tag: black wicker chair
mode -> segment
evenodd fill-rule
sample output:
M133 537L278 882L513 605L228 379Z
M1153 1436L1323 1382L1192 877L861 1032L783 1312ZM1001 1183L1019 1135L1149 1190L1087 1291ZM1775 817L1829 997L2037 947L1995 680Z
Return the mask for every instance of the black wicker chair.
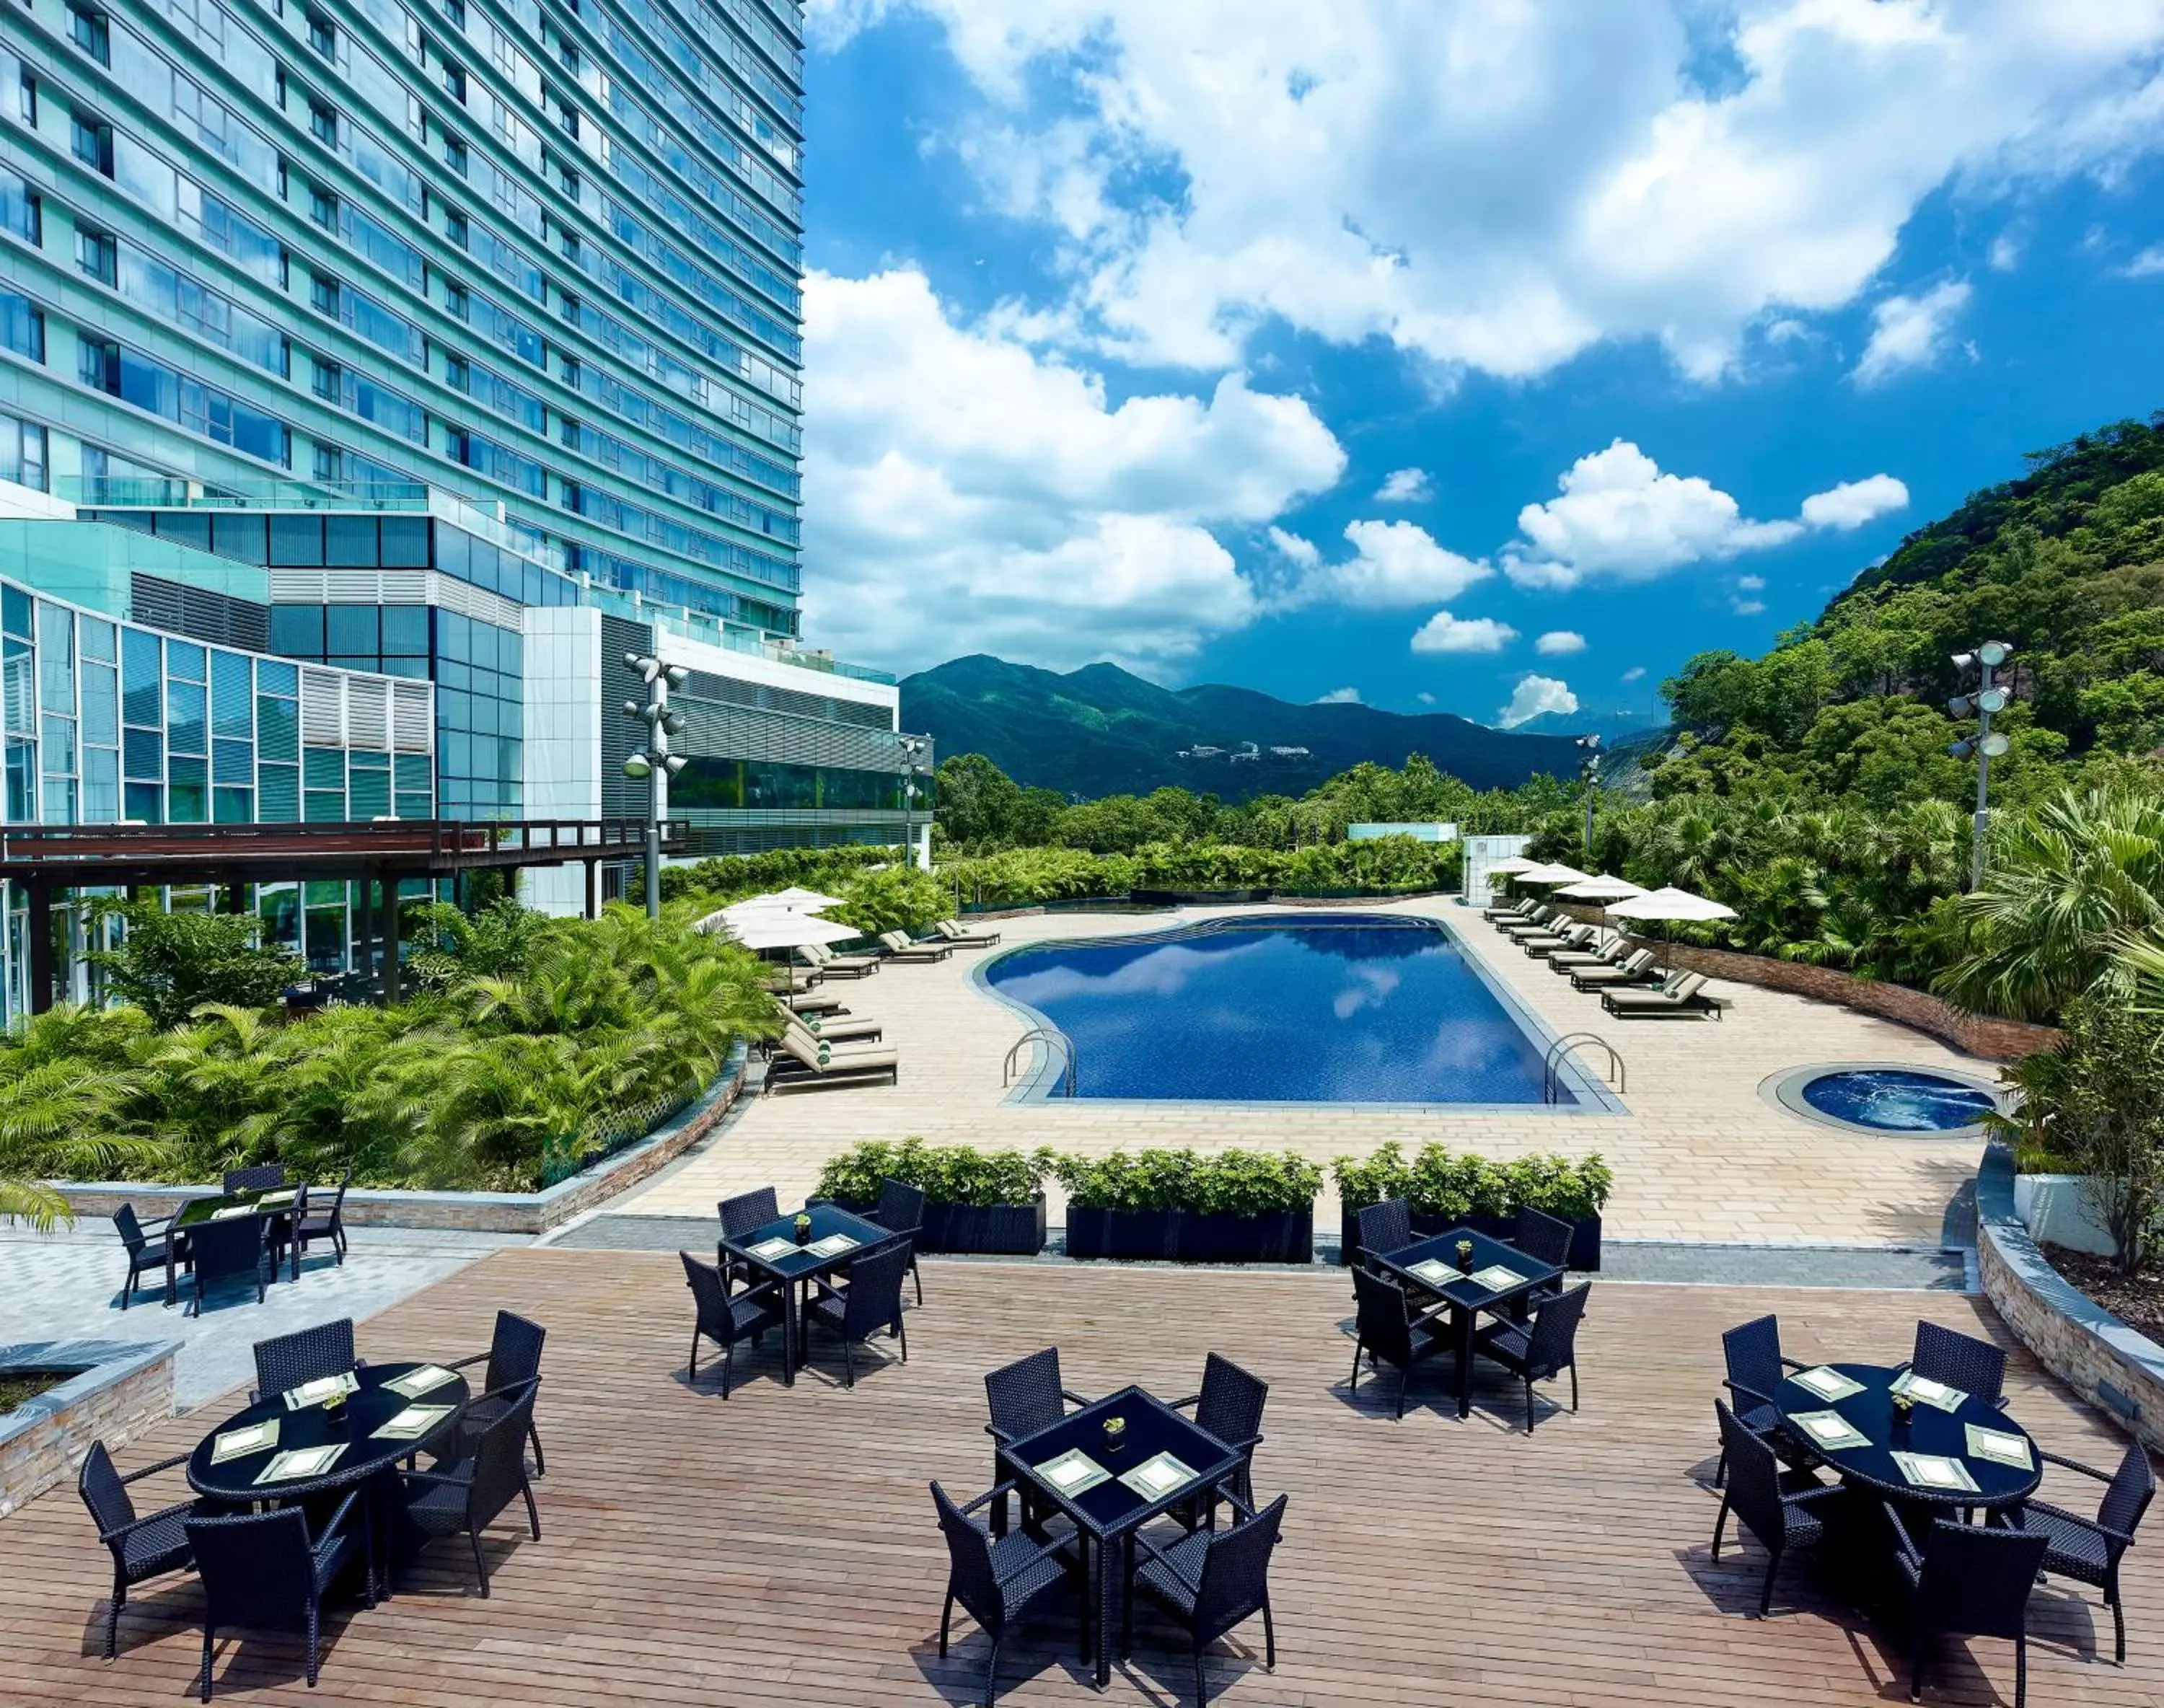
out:
M1227 1479L1241 1499L1253 1504L1251 1468L1254 1448L1261 1443L1260 1423L1268 1390L1266 1383L1219 1354L1211 1352L1206 1358L1201 1387L1196 1394L1174 1402L1176 1407L1195 1406L1195 1424L1240 1454L1240 1468ZM1206 1496L1200 1507L1204 1513L1214 1513L1214 1499Z
M990 1502L1000 1510L1014 1485L1004 1482L964 1506L957 1506L936 1481L930 1485L949 1557L949 1574L941 1620L939 1652L943 1659L948 1656L952 1613L957 1600L991 1639L985 1674L985 1708L993 1708L1000 1649L1011 1629L1054 1591L1072 1584L1079 1592L1082 1658L1090 1657L1088 1581L1077 1553L1069 1556L1064 1544L1027 1527L1012 1534L998 1534L969 1516Z
M286 1180L286 1170L282 1164L271 1164L227 1169L223 1174L223 1191L228 1196L240 1193L273 1190L284 1185Z
M685 1378L688 1384L696 1379L696 1353L701 1336L712 1340L722 1348L723 1359L722 1396L726 1401L733 1391L733 1348L747 1339L757 1345L767 1330L783 1328L786 1304L779 1285L771 1282L742 1294L731 1295L727 1271L680 1252L687 1284L694 1296L696 1317Z
M1062 1386L1058 1348L1048 1348L988 1374L985 1379L990 1417L985 1427L995 1442L994 1474L995 1483L1005 1483L1007 1464L1001 1451L1007 1444L1058 1423L1064 1415L1067 1403L1084 1406L1091 1402ZM995 1534L1004 1534L1006 1527L1006 1502L1003 1493L994 1506L990 1521ZM1020 1490L1025 1521L1031 1519L1034 1500L1028 1487Z
M914 1282L917 1303L923 1304L923 1291L916 1247L922 1232L927 1196L922 1190L896 1180L887 1179L882 1180L878 1204L867 1218L891 1232L908 1237L910 1243L909 1273Z
M297 1202L294 1236L299 1255L305 1255L309 1244L328 1238L334 1248L337 1264L343 1265L349 1248L343 1220L343 1201L353 1178L349 1169L338 1185L327 1211L318 1206L305 1207Z
M1133 1593L1137 1586L1188 1631L1192 1641L1198 1708L1207 1701L1203 1655L1209 1645L1259 1611L1264 1621L1266 1669L1275 1669L1274 1631L1268 1597L1268 1573L1271 1554L1279 1538L1287 1497L1282 1495L1258 1513L1221 1485L1216 1491L1232 1504L1238 1519L1230 1528L1195 1532L1163 1548L1140 1532L1133 1538L1140 1558L1127 1584L1123 1601L1121 1654L1131 1653Z
M289 1280L298 1280L302 1249L298 1230L308 1211L309 1186L304 1182L296 1186L290 1211L266 1215L265 1220L274 1281L281 1265L288 1267Z
M1357 1337L1348 1395L1356 1392L1363 1352L1378 1369L1385 1363L1400 1369L1401 1378L1396 1401L1396 1416L1401 1420L1413 1364L1446 1348L1444 1340L1427 1319L1410 1311L1405 1293L1393 1282L1358 1268L1353 1270L1357 1308Z
M139 1516L129 1490L133 1483L186 1464L188 1454L176 1455L123 1476L118 1472L102 1440L94 1441L78 1474L78 1495L98 1527L100 1540L112 1553L115 1573L104 1641L104 1658L113 1659L116 1653L118 1621L129 1589L154 1577L189 1567L192 1560L182 1523L189 1516L211 1515L222 1510L213 1503L196 1500L180 1501Z
M2098 1588L2114 1619L2114 1661L2123 1666L2125 1658L2125 1627L2119 1587L2119 1563L2154 1496L2156 1481L2145 1448L2137 1441L2129 1446L2116 1472L2109 1474L2072 1459L2039 1450L2042 1460L2107 1484L2095 1519L2086 1519L2058 1506L2032 1500L2005 1513L2003 1521L2009 1527L2047 1537L2042 1571Z
M741 1238L779 1219L780 1214L775 1190L769 1186L721 1201L717 1206L722 1239ZM749 1281L755 1272L741 1259L733 1257L717 1243L717 1264L731 1280Z
M488 1351L475 1353L449 1366L454 1369L464 1369L486 1360L482 1389L486 1395L501 1395L538 1375L546 1330L540 1325L507 1310L498 1310ZM499 1416L505 1403L501 1398L492 1401L475 1400L470 1403L460 1421L460 1441L440 1457L461 1458L470 1453L481 1433ZM537 1434L529 1421L528 1439L533 1453L535 1475L546 1475L545 1461Z
M1725 1384L1740 1422L1757 1436L1770 1437L1779 1428L1781 1416L1775 1397L1788 1373L1807 1366L1781 1353L1778 1317L1768 1314L1723 1332L1722 1341L1725 1369ZM1727 1462L1725 1447L1715 1476L1715 1487L1724 1485Z
M120 1304L123 1311L129 1308L143 1271L162 1266L165 1273L165 1303L170 1306L176 1299L176 1266L178 1257L171 1217L159 1218L145 1228L131 1205L122 1205L112 1217L129 1254L129 1271Z
M1515 1212L1510 1243L1519 1251L1542 1262L1560 1267L1567 1266L1574 1232L1571 1223L1529 1206L1522 1206Z
M250 1395L251 1405L279 1395L305 1383L353 1371L364 1362L356 1355L353 1320L339 1319L256 1343L253 1348L257 1383Z
M1714 1401L1730 1476L1722 1494L1712 1546L1712 1558L1718 1563L1726 1521L1731 1512L1768 1550L1769 1558L1761 1591L1758 1616L1764 1619L1770 1611L1773 1584L1783 1555L1792 1548L1815 1546L1825 1539L1825 1527L1809 1503L1843 1491L1840 1484L1821 1484L1808 1471L1783 1471L1769 1443L1749 1428L1723 1401Z
M815 1324L837 1334L843 1341L845 1364L845 1387L854 1388L854 1347L881 1332L890 1332L898 1342L901 1363L908 1361L901 1295L911 1261L911 1242L903 1238L883 1243L869 1254L856 1259L848 1268L846 1287L837 1289L822 1279L815 1282L816 1293L804 1301L801 1343L808 1358L811 1330Z
M1360 1208L1356 1217L1362 1260L1402 1249L1414 1243L1410 1202L1405 1197L1397 1197Z
M1537 1303L1526 1323L1497 1319L1483 1325L1475 1335L1475 1351L1517 1375L1523 1384L1528 1434L1535 1427L1534 1385L1569 1372L1573 1413L1579 1408L1578 1381L1575 1364L1575 1336L1591 1290L1589 1281Z
M1919 1321L1910 1366L1915 1374L1961 1389L1986 1405L2004 1409L2006 1401L2003 1391L2006 1360L2004 1350L1991 1343L1954 1331L1927 1321Z
M249 1215L199 1223L186 1232L186 1259L191 1272L192 1289L189 1313L200 1316L206 1295L213 1283L236 1277L254 1281L257 1304L263 1302L270 1262L266 1217Z
M2026 1675L2025 1610L2050 1542L2043 1533L1935 1520L1920 1550L1899 1512L1891 1503L1881 1503L1896 1544L1897 1580L1907 1593L1910 1618L1911 1658L1910 1700L1920 1701L1927 1642L1937 1635L1983 1636L2010 1640L2015 1644L2016 1683L2014 1708L2025 1708Z
M468 1457L426 1470L405 1471L405 1516L423 1537L428 1538L465 1533L469 1536L481 1597L490 1596L488 1569L481 1542L481 1532L516 1497L523 1496L532 1539L540 1540L538 1513L527 1471L524 1452L540 1380L537 1376L504 1392L483 1395L483 1401L496 1402L495 1420L484 1429Z
M210 1700L216 1634L221 1628L304 1626L307 1635L307 1683L313 1688L319 1671L321 1610L325 1594L340 1574L358 1559L367 1571L366 1600L373 1606L376 1588L366 1548L349 1527L360 1493L348 1492L319 1535L313 1532L304 1506L297 1505L265 1513L189 1519L183 1527L205 1592L204 1630L199 1690L200 1700Z

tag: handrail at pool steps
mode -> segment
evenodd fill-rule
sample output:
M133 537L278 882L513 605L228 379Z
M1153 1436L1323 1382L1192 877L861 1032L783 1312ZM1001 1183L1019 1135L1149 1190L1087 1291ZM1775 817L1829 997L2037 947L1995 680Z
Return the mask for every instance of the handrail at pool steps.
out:
M1549 1045L1543 1059L1543 1101L1556 1103L1560 1088L1559 1071L1563 1064L1572 1058L1578 1048L1586 1044L1596 1044L1605 1052L1609 1063L1608 1075L1618 1094L1627 1094L1627 1071L1619 1052L1604 1037L1587 1030L1565 1034Z
M1070 1038L1060 1028L1041 1022L1032 1025L1012 1043L1003 1063L1002 1089L1011 1085L1016 1069L1017 1057L1025 1046L1041 1043L1045 1048L1048 1061L1055 1053L1064 1056L1065 1066L1060 1076L1064 1083L1065 1095L1071 1098L1076 1096L1076 1064L1074 1047Z

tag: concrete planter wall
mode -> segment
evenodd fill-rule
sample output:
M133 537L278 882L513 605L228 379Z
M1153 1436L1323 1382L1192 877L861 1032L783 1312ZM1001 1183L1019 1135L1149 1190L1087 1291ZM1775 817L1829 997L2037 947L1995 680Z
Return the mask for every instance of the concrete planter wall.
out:
M2068 1175L2018 1175L2012 1184L2016 1214L2034 1240L2083 1253L2111 1257L2117 1249L2116 1243L2098 1217L2088 1186L2088 1177Z
M715 1085L648 1138L552 1187L532 1193L443 1192L357 1188L348 1191L343 1212L349 1225L422 1227L515 1234L538 1234L560 1226L646 1180L703 1138L734 1103L744 1085L744 1055L742 1048ZM215 1186L108 1182L55 1184L80 1217L108 1218L123 1204L132 1204L144 1219L168 1215L194 1199L219 1196Z
M77 1472L93 1441L102 1438L113 1449L171 1416L174 1407L174 1362L179 1342L127 1343L88 1340L23 1343L0 1348L0 1371L74 1369L79 1374L0 1417L0 1517Z
M2152 1449L2164 1451L2164 1348L2079 1291L2051 1267L2019 1217L2014 1203L2014 1163L2010 1149L1995 1142L1986 1151L1978 1177L1978 1263L1984 1290L2008 1326L2046 1368Z

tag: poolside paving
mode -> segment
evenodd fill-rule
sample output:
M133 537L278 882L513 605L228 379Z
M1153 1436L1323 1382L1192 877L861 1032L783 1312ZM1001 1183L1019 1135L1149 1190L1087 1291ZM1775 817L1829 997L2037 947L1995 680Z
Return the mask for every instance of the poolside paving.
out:
M1773 1310L1792 1354L1893 1362L1906 1354L1918 1315L2009 1343L1983 1301L1937 1294L1596 1285L1580 1339L1584 1411L1547 1407L1528 1437L1515 1388L1484 1379L1469 1421L1457 1421L1442 1371L1423 1373L1402 1422L1391 1418L1389 1378L1346 1394L1347 1291L1342 1276L925 1261L926 1306L909 1311L910 1361L884 1360L844 1392L828 1345L793 1389L780 1384L771 1343L727 1402L712 1378L682 1381L690 1303L673 1256L528 1248L496 1252L362 1324L361 1350L372 1359L455 1357L485 1343L495 1309L511 1305L549 1328L538 1421L550 1471L537 1485L542 1540L507 1521L489 1533L492 1596L479 1599L464 1543L439 1544L388 1603L368 1611L345 1600L328 1620L320 1688L302 1685L296 1637L251 1632L221 1641L216 1700L281 1708L361 1702L383 1708L759 1708L793 1701L890 1708L980 1700L985 1638L959 1613L952 1655L937 1653L945 1558L926 1482L969 1498L988 1484L983 1374L1050 1343L1060 1347L1065 1383L1087 1394L1136 1381L1169 1398L1192 1391L1207 1351L1229 1355L1271 1384L1255 1490L1290 1500L1272 1576L1279 1665L1263 1670L1259 1623L1242 1627L1208 1660L1211 1699L1232 1708L1310 1708L1358 1701L1441 1708L1471 1702L1603 1708L1861 1708L1905 1695L1906 1642L1801 1558L1783 1567L1770 1620L1752 1619L1765 1554L1735 1536L1714 1563L1713 1419L1723 1327ZM97 1659L110 1568L71 1490L56 1489L0 1523L0 1700L168 1708L191 1689L199 1654L200 1590L177 1575L144 1586L122 1619L120 1658ZM2109 1665L2110 1620L2088 1595L2054 1580L2032 1600L2030 1700L2058 1708L2133 1708L2164 1700L2164 1555L2146 1536L2128 1558L2129 1663ZM1002 1704L1191 1704L1188 1656L1173 1628L1140 1611L1135 1653L1100 1696L1088 1687L1070 1605L1021 1630L1001 1661ZM2045 1447L2095 1463L2116 1460L2119 1438L2010 1347L2010 1411ZM1935 1645L1930 1703L2010 1702L2011 1645L1958 1638ZM190 1448L220 1413L217 1407L130 1444L123 1469ZM2046 1492L2081 1508L2094 1495L2051 1471Z
M1761 1081L1813 1062L1879 1060L1990 1074L1993 1067L1890 1022L1784 992L1716 984L1736 1004L1724 1022L1615 1020L1464 909L1442 901L1366 910L1442 917L1469 950L1556 1034L1591 1029L1610 1039L1627 1062L1626 1113L1276 1105L1009 1101L1001 1084L1003 1059L1026 1028L1022 1017L972 983L969 969L997 950L963 950L939 964L888 967L867 980L828 983L854 1013L879 1018L903 1063L900 1083L762 1097L691 1158L608 1210L611 1214L710 1217L719 1197L769 1183L791 1201L810 1191L826 1159L859 1140L919 1134L934 1142L1102 1152L1148 1144L1290 1148L1320 1161L1396 1139L1410 1149L1431 1140L1500 1158L1544 1150L1605 1154L1618 1176L1605 1226L1616 1238L1689 1243L1937 1246L1949 1242L1949 1210L1974 1173L1977 1146L1968 1141L1867 1137L1821 1127L1765 1102ZM1177 921L1158 916L1032 916L998 922L1004 945L1161 929ZM1317 1207L1318 1228L1336 1227L1337 1203L1327 1191ZM1224 917L1227 909L1211 909L1180 918ZM1055 1187L1052 1219L1064 1219Z

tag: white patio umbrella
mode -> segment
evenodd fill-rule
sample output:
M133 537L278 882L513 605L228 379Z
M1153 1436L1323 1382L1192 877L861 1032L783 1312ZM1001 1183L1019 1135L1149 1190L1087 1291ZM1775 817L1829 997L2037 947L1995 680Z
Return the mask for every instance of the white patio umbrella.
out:
M763 915L732 922L726 928L733 940L753 950L784 949L791 951L807 945L825 944L853 939L864 934L856 928L786 910L766 910ZM789 962L790 988L794 991L794 954Z
M1515 874L1514 881L1518 884L1564 885L1587 881L1590 875L1562 864L1535 865Z
M1645 920L1704 922L1736 918L1736 911L1719 902L1670 886L1617 901L1606 909L1611 917Z
M702 932L735 928L739 923L753 923L764 919L785 918L812 913L826 907L843 905L842 900L806 889L792 889L747 898L731 904L696 921L694 928Z
M1601 875L1563 888L1557 892L1558 896L1573 900L1609 903L1647 893L1643 888L1618 876Z
M1539 863L1521 855L1509 855L1488 863L1486 869L1491 875L1514 875L1536 868Z
M777 904L800 912L817 912L829 907L843 905L843 899L800 886L790 886L780 891L751 898L746 905Z

